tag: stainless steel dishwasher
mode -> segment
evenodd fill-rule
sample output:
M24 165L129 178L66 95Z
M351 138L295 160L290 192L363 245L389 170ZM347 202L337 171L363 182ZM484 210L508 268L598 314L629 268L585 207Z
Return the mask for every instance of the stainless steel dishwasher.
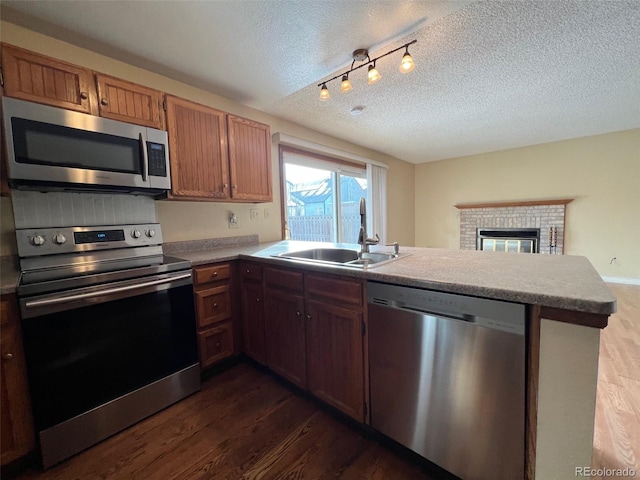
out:
M370 351L371 421L374 428L464 480L509 480L522 479L524 475L525 439L525 305L372 282L368 282L369 347Z

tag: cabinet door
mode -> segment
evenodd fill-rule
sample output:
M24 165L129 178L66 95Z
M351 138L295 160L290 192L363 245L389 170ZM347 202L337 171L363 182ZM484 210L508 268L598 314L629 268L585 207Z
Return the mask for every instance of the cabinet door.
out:
M244 281L241 286L242 294L242 312L244 336L244 348L246 355L263 364L267 363L266 362L265 327L264 320L264 308L262 284L248 281Z
M14 302L3 299L0 303L1 312L2 334L0 338L0 434L1 438L0 449L1 454L0 463L4 465L30 452L34 447L35 443L26 376L26 369L19 329L16 306Z
M230 285L222 285L210 288L198 290L195 294L196 300L197 319L198 327L202 328L231 318L231 304Z
M309 392L360 422L364 421L364 386L362 316L361 311L351 310L307 299L306 305L307 319L307 367Z
M217 200L229 199L228 163L225 113L220 111L175 97L167 96L167 126L169 142L172 188L172 197Z
M303 388L307 387L304 311L304 302L303 297L274 290L265 290L265 330L267 349L267 365L274 371Z
M5 44L2 48L2 67L4 79L4 92L7 96L90 114L97 114L96 95L92 71L83 68Z
M122 80L101 74L96 74L96 79L99 103L99 114L103 117L160 129L164 129L164 112L162 108L162 92Z
M232 115L228 115L229 149L229 158L232 188L231 195L234 199L245 201L251 201L268 202L272 201L271 150L270 133L269 126Z
M201 368L205 368L221 360L232 356L234 352L233 331L231 322L227 322L206 330L198 332L198 339Z

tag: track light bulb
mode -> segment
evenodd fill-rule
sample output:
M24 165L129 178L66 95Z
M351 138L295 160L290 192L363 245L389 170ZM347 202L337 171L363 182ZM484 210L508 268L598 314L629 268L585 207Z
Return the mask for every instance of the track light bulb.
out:
M408 51L408 46L405 54L402 59L401 62L399 69L401 73L408 73L414 70L415 66L414 60L412 58Z
M321 89L321 90L319 98L321 101L325 101L330 99L330 95L327 86L326 88L326 84L323 83Z
M374 64L370 65L368 68L368 84L372 84L380 80L381 76L375 67L375 61Z
M348 75L343 75L341 85L341 93L345 93L351 90L352 90L352 85L349 79L348 80Z

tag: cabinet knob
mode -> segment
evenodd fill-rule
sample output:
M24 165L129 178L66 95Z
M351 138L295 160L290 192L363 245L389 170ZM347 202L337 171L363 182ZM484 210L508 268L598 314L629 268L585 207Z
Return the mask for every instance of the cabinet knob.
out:
M250 269L246 269L246 273L249 274L250 273Z
M100 103L104 106L107 106L108 104L108 100L106 98L102 98Z
M219 349L220 347L220 342L217 342L215 346Z
M14 357L15 356L11 353L7 353L3 355L3 359L9 361L13 359Z
M313 317L309 314L306 315L307 320L311 320L312 318Z
M214 308L218 308L218 303L217 302L213 304L213 308L216 309Z
M83 101L84 100L88 99L88 94L85 92L80 92L80 97Z
M297 311L296 314L297 317L300 317L301 316L301 312L299 311Z
M223 189L227 189L228 188L228 184L226 183L224 184L223 185Z
M235 189L237 189L237 185L234 184L232 188Z
M260 302L260 298L256 298L256 302Z
M218 273L216 270L213 274L213 277L217 277Z

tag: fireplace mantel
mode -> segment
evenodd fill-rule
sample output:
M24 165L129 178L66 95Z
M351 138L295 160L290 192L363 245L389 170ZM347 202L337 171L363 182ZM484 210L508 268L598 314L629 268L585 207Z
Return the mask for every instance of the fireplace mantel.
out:
M453 205L458 209L485 208L496 208L511 207L532 206L559 205L566 205L575 199L571 198L569 199L561 199L539 200L523 201L501 202L484 203L464 204L459 204Z

